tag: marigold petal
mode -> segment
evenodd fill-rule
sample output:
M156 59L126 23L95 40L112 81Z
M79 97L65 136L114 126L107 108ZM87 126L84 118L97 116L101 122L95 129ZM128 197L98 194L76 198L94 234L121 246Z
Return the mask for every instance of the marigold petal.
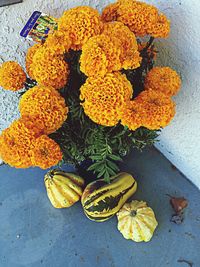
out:
M180 89L181 85L181 80L179 76L176 71L175 71L169 67L155 67L149 71L145 79L145 88L148 89L150 88L154 90L159 91L169 96L172 96L177 94Z
M101 33L103 24L101 20L101 18L97 10L87 6L80 6L78 7L72 8L64 12L62 16L59 18L58 23L58 30L63 32L67 32L67 35L69 35L71 40L71 49L76 50L80 50L85 43L92 37Z
M117 124L120 119L120 109L124 104L128 100L132 97L133 91L132 86L125 76L117 72L109 73L104 76L106 77L91 77L87 79L85 84L80 88L80 98L83 102L82 104L85 112L89 117L93 121L98 124L106 126L113 126Z
M175 114L175 104L171 99L170 97L160 92L150 89L147 90L142 92L135 100L136 102L141 104L145 111L145 114L143 120L143 126L147 128L152 130L156 130L162 128L166 126L170 123L173 118Z
M40 124L36 121L30 118L25 117L17 120L12 123L7 129L3 130L0 136L0 153L2 160L11 166L18 168L27 168L32 166L31 157L30 152L32 148L33 141L42 134L43 134L43 130Z
M26 75L22 68L17 62L11 61L6 61L8 62L4 62L0 67L0 86L1 86L6 90L16 91L21 89L23 88L26 81Z
M51 139L46 135L43 135L34 140L33 145L33 147L31 151L31 160L33 165L36 166L41 167L39 168L45 169L49 168L59 163L59 162L62 158L62 154L61 150L59 146L55 141Z
M44 46L42 46L36 51L33 57L33 61L31 67L32 67L33 75L35 79L40 85L47 86L51 86L55 88L55 89L59 89L65 86L68 80L69 73L69 69L68 65L65 61L63 55L55 54L55 50L51 48L48 48Z
M22 117L27 116L34 118L39 123L44 127L44 133L49 134L55 131L61 127L63 123L67 118L68 108L66 106L64 98L60 95L58 91L51 87L35 86L27 91L20 100L19 105L19 109Z

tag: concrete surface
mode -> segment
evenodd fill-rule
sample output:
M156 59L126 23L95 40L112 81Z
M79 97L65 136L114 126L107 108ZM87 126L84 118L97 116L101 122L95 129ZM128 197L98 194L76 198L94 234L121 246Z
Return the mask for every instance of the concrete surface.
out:
M181 74L183 82L183 87L181 93L174 99L177 103L177 114L171 125L163 130L158 147L181 171L200 188L200 152L200 144L199 140L200 124L200 110L199 108L200 94L199 86L200 82L200 52L199 48L200 36L200 15L199 17L200 4L200 0L146 0L147 3L153 3L171 19L171 37L167 40L158 40L158 49L160 52L158 56L159 62L164 65L168 65L174 68ZM66 1L58 0L24 0L23 3L7 7L0 7L0 63L4 60L15 60L24 66L25 52L30 44L19 37L19 33L30 15L35 10L40 10L56 17L60 16L64 10L79 5L89 5L97 8L100 10L107 4L115 0L70 0ZM11 122L19 116L17 108L18 99L16 93L4 92L0 87L0 131L9 126Z
M144 200L154 209L159 225L151 242L138 244L124 239L116 227L117 221L116 216L103 223L95 223L86 218L79 203L68 209L57 210L52 207L46 195L42 177L47 172L39 169L18 170L5 166L0 167L0 267L108 267L183 267L188 265L183 260L191 262L196 267L200 267L200 212L199 205L200 193L197 188L187 180L155 149L150 149L142 153L134 152L122 164L121 169L133 174L138 182L138 190L133 199ZM182 225L176 225L169 220L173 212L166 194L183 196L189 200L189 206L185 213L185 219ZM69 167L64 168L68 171L73 169Z

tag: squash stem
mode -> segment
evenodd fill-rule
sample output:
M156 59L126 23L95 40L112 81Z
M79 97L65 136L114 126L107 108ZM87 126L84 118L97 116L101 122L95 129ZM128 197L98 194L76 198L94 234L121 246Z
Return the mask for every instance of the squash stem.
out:
M135 217L137 213L135 210L132 210L130 213L130 215L131 217Z

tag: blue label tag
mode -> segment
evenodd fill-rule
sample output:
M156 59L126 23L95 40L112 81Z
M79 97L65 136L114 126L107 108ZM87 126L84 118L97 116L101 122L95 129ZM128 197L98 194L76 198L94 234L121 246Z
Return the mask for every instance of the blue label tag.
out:
M47 37L49 32L51 31L52 33L56 28L57 30L57 23L56 19L43 13L38 11L34 11L33 13L20 33L20 37L21 36L30 40L37 41L35 42L40 42L44 41Z
M26 38L30 32L33 28L38 19L41 15L42 13L38 11L34 11L33 13L20 33L20 37L21 36Z

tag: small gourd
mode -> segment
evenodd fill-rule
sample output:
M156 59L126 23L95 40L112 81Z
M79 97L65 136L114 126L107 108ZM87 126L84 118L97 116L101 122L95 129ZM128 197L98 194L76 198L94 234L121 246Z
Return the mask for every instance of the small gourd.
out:
M147 242L151 239L156 228L158 224L153 211L149 206L148 208L146 203L147 202L134 200L134 201L125 204L120 210L117 214L118 222L118 229L124 237L126 239L130 239L136 242L140 242L144 241Z
M66 208L71 206L79 200L83 192L84 180L79 176L73 173L69 173L59 170L53 169L55 170L50 170L45 176L44 181L47 192L48 197L52 205L56 208Z

